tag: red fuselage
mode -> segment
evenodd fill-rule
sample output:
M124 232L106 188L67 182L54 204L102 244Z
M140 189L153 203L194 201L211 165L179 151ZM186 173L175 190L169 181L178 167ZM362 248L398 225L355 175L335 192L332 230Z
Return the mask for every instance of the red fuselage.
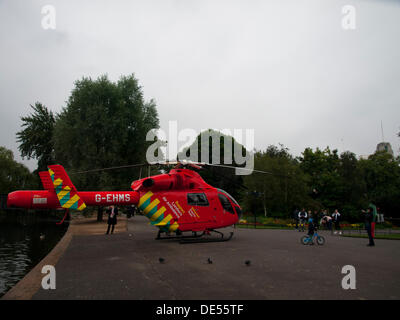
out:
M197 172L187 169L173 169L167 174L158 175L132 182L131 186L133 190L138 191L140 195L138 206L151 221L153 225L159 226L162 231L171 232L177 228L181 231L201 231L226 227L235 224L239 219L241 212L240 206L229 194L206 183ZM165 209L163 216L163 220L158 216L159 210L163 210ZM156 223L161 221L160 226ZM162 222L167 223L164 227Z
M7 204L8 207L17 207L29 209L42 209L46 208L53 209L61 208L59 201L55 192L46 190L37 190L33 191L14 191L8 195ZM138 203L139 193L134 191L92 191L86 192L82 191L78 193L87 206L97 206L120 205L135 205Z
M77 191L60 165L50 166L56 172L50 171L56 176L53 181L50 176L46 177L41 176L43 184L47 190L33 191L16 191L8 194L7 207L17 207L29 209L53 209L66 208L65 201L71 198L71 203L79 201L87 206L102 206L115 205L120 206L135 205L150 219L150 223L164 232L193 231L201 231L221 228L235 224L239 219L241 212L240 206L229 194L206 183L197 172L187 169L173 169L169 173L157 175L135 181L131 185L132 191L94 191L86 192ZM63 189L57 187L63 184ZM62 177L57 180L57 176ZM50 189L54 185L55 189Z

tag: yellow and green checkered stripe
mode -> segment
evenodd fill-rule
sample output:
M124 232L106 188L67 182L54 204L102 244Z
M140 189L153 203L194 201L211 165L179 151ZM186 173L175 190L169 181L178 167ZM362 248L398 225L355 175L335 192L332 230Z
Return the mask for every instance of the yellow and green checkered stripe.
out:
M76 192L75 191L71 197L71 187L67 186L63 187L63 180L59 178L55 179L55 175L53 171L49 168L49 172L51 179L52 179L54 188L61 206L63 208L79 210L83 210L86 206L84 202L82 200L80 206L79 203L80 198Z
M160 206L160 200L154 197L152 198L154 195L150 190L147 193L140 197L138 206L140 210L142 210L145 214L150 220L152 225L159 227L161 231L168 232L172 232L178 229L179 225L176 221L171 224L171 221L173 218L171 214L166 213L166 209L164 206Z

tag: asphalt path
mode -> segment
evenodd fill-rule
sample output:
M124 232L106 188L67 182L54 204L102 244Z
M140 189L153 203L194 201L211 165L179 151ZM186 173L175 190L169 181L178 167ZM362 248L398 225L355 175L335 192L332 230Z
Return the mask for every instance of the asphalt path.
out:
M56 290L39 289L32 299L199 299L203 300L228 299L392 299L400 299L400 240L376 240L376 247L366 247L368 239L347 238L324 233L327 242L322 246L305 246L300 243L300 239L303 234L294 230L281 230L229 228L220 230L226 233L234 230L234 237L229 242L182 244L173 240L161 241L155 240L157 229L149 225L146 217L136 216L128 221L127 231L111 235L75 235L64 253L56 265ZM342 273L342 268L348 264L355 268L356 289L342 289L342 279L347 275Z

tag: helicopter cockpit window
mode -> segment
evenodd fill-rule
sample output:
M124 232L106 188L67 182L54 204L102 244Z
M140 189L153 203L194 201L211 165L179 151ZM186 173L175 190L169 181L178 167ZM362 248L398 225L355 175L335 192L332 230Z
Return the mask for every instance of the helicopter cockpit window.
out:
M227 211L233 214L235 213L230 201L228 199L225 195L221 194L218 194L218 197L220 201L223 208Z
M203 193L188 193L187 196L188 205L201 206L208 206L209 204L208 200L205 194Z
M218 191L222 193L229 198L230 198L230 199L235 205L239 206L238 202L228 193L225 191L221 189L217 189Z

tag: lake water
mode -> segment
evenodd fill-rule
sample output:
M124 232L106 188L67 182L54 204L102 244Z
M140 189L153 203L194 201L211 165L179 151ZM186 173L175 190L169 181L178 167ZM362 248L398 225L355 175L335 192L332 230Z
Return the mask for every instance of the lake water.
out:
M48 254L63 236L68 227L68 222L65 222L61 225L56 225L56 222L60 221L62 217L53 214L48 212L37 212L17 211L0 212L0 297L6 293L11 288L20 280L39 262ZM45 236L41 241L41 235Z

